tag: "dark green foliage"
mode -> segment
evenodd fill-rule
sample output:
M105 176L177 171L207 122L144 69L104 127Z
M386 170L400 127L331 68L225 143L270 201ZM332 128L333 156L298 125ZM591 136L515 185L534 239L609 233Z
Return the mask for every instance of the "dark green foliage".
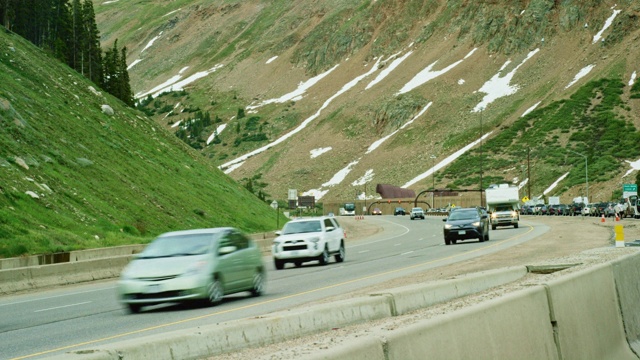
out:
M622 98L624 85L620 79L600 79L586 84L580 88L568 99L554 102L543 108L539 108L524 117L520 118L493 138L483 144L481 158L479 146L459 158L444 170L443 178L457 186L472 186L479 181L480 168L493 174L526 163L526 148L531 149L530 158L536 165L532 178L545 179L539 183L550 184L569 170L569 175L564 184L576 185L585 183L585 162L584 157L575 153L580 153L587 157L590 182L606 181L619 169L621 160L640 156L640 134L633 124L616 112L624 105Z
M247 190L255 195L264 202L268 202L267 199L271 196L263 190L269 185L261 180L263 174L259 173L250 178L244 178L240 180L240 181Z
M206 142L210 133L209 129L213 123L212 122L209 112L204 112L198 111L194 118L188 118L184 120L175 134L179 138L190 146L195 149L202 149L206 146ZM214 143L220 143L219 137L215 133Z
M106 51L104 59L104 81L103 88L108 92L124 102L127 106L134 106L134 101L133 94L130 85L126 62L126 46L119 50L118 45L118 40L116 39L112 48Z
M100 36L95 19L93 4L91 0L57 0L5 0L0 2L0 20L5 27L17 33L52 55L89 79L96 85L101 87L130 106L135 105L129 79L126 62L126 48L117 49L117 44L103 56L100 46Z
M630 91L631 91L630 97L633 99L640 99L640 79L636 79L636 80L632 86Z

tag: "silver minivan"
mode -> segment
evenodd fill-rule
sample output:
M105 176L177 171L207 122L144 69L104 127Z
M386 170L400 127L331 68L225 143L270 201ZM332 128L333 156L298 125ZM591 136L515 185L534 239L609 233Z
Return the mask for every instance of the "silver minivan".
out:
M125 267L117 284L117 288L121 302L133 313L139 312L143 306L161 303L181 302L192 300L202 300L213 305L220 303L224 295L246 291L257 297L264 292L265 276L265 268L262 261L262 256L257 244L246 235L234 228L213 228L170 232L161 235L154 240Z

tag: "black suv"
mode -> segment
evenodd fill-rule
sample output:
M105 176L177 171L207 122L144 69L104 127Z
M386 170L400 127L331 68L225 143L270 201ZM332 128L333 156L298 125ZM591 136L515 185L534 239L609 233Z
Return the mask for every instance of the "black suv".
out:
M394 216L400 215L404 216L406 213L405 214L405 209L401 207L396 207L394 211Z
M477 239L481 242L489 240L489 217L487 213L481 209L477 208L456 208L456 210L450 213L448 217L444 219L444 240L446 245L455 244L458 240Z

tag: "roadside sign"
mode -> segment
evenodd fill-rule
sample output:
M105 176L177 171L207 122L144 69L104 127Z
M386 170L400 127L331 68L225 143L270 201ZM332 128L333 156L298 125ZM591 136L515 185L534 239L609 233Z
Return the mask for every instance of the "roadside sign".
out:
M525 196L522 198L522 202L526 203L527 202L530 200L527 196Z
M289 189L288 192L288 200L297 200L297 190L295 189Z
M638 195L637 188L637 184L623 184L623 198L627 198L633 195Z
M278 204L276 200L273 200L270 205L273 209L278 209Z

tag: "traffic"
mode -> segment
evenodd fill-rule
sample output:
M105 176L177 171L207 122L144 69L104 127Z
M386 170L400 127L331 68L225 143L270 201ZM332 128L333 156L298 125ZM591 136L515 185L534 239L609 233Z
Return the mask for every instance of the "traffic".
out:
M169 298L167 302L146 303L132 310L141 310L133 315L119 283L122 279L67 286L28 293L0 297L0 307L4 315L0 341L3 351L0 358L37 358L98 347L102 344L126 340L133 340L147 336L259 316L263 314L295 308L307 303L339 296L441 266L496 252L534 238L548 231L546 227L532 225L506 231L492 231L490 242L471 241L461 246L444 246L442 217L427 217L420 221L411 221L409 217L389 215L368 216L362 221L348 216L336 218L346 234L342 262L331 261L323 265L318 258L278 270L272 254L263 254L261 261L264 265L264 280L260 288L261 296L257 297L252 286L246 286L247 290L233 293L225 292L222 299L215 298L214 304L207 300L181 301ZM361 228L370 226L378 229L370 235L361 238L356 232ZM223 255L232 249L223 245ZM131 276L124 272L125 279ZM350 229L357 229L350 234Z

